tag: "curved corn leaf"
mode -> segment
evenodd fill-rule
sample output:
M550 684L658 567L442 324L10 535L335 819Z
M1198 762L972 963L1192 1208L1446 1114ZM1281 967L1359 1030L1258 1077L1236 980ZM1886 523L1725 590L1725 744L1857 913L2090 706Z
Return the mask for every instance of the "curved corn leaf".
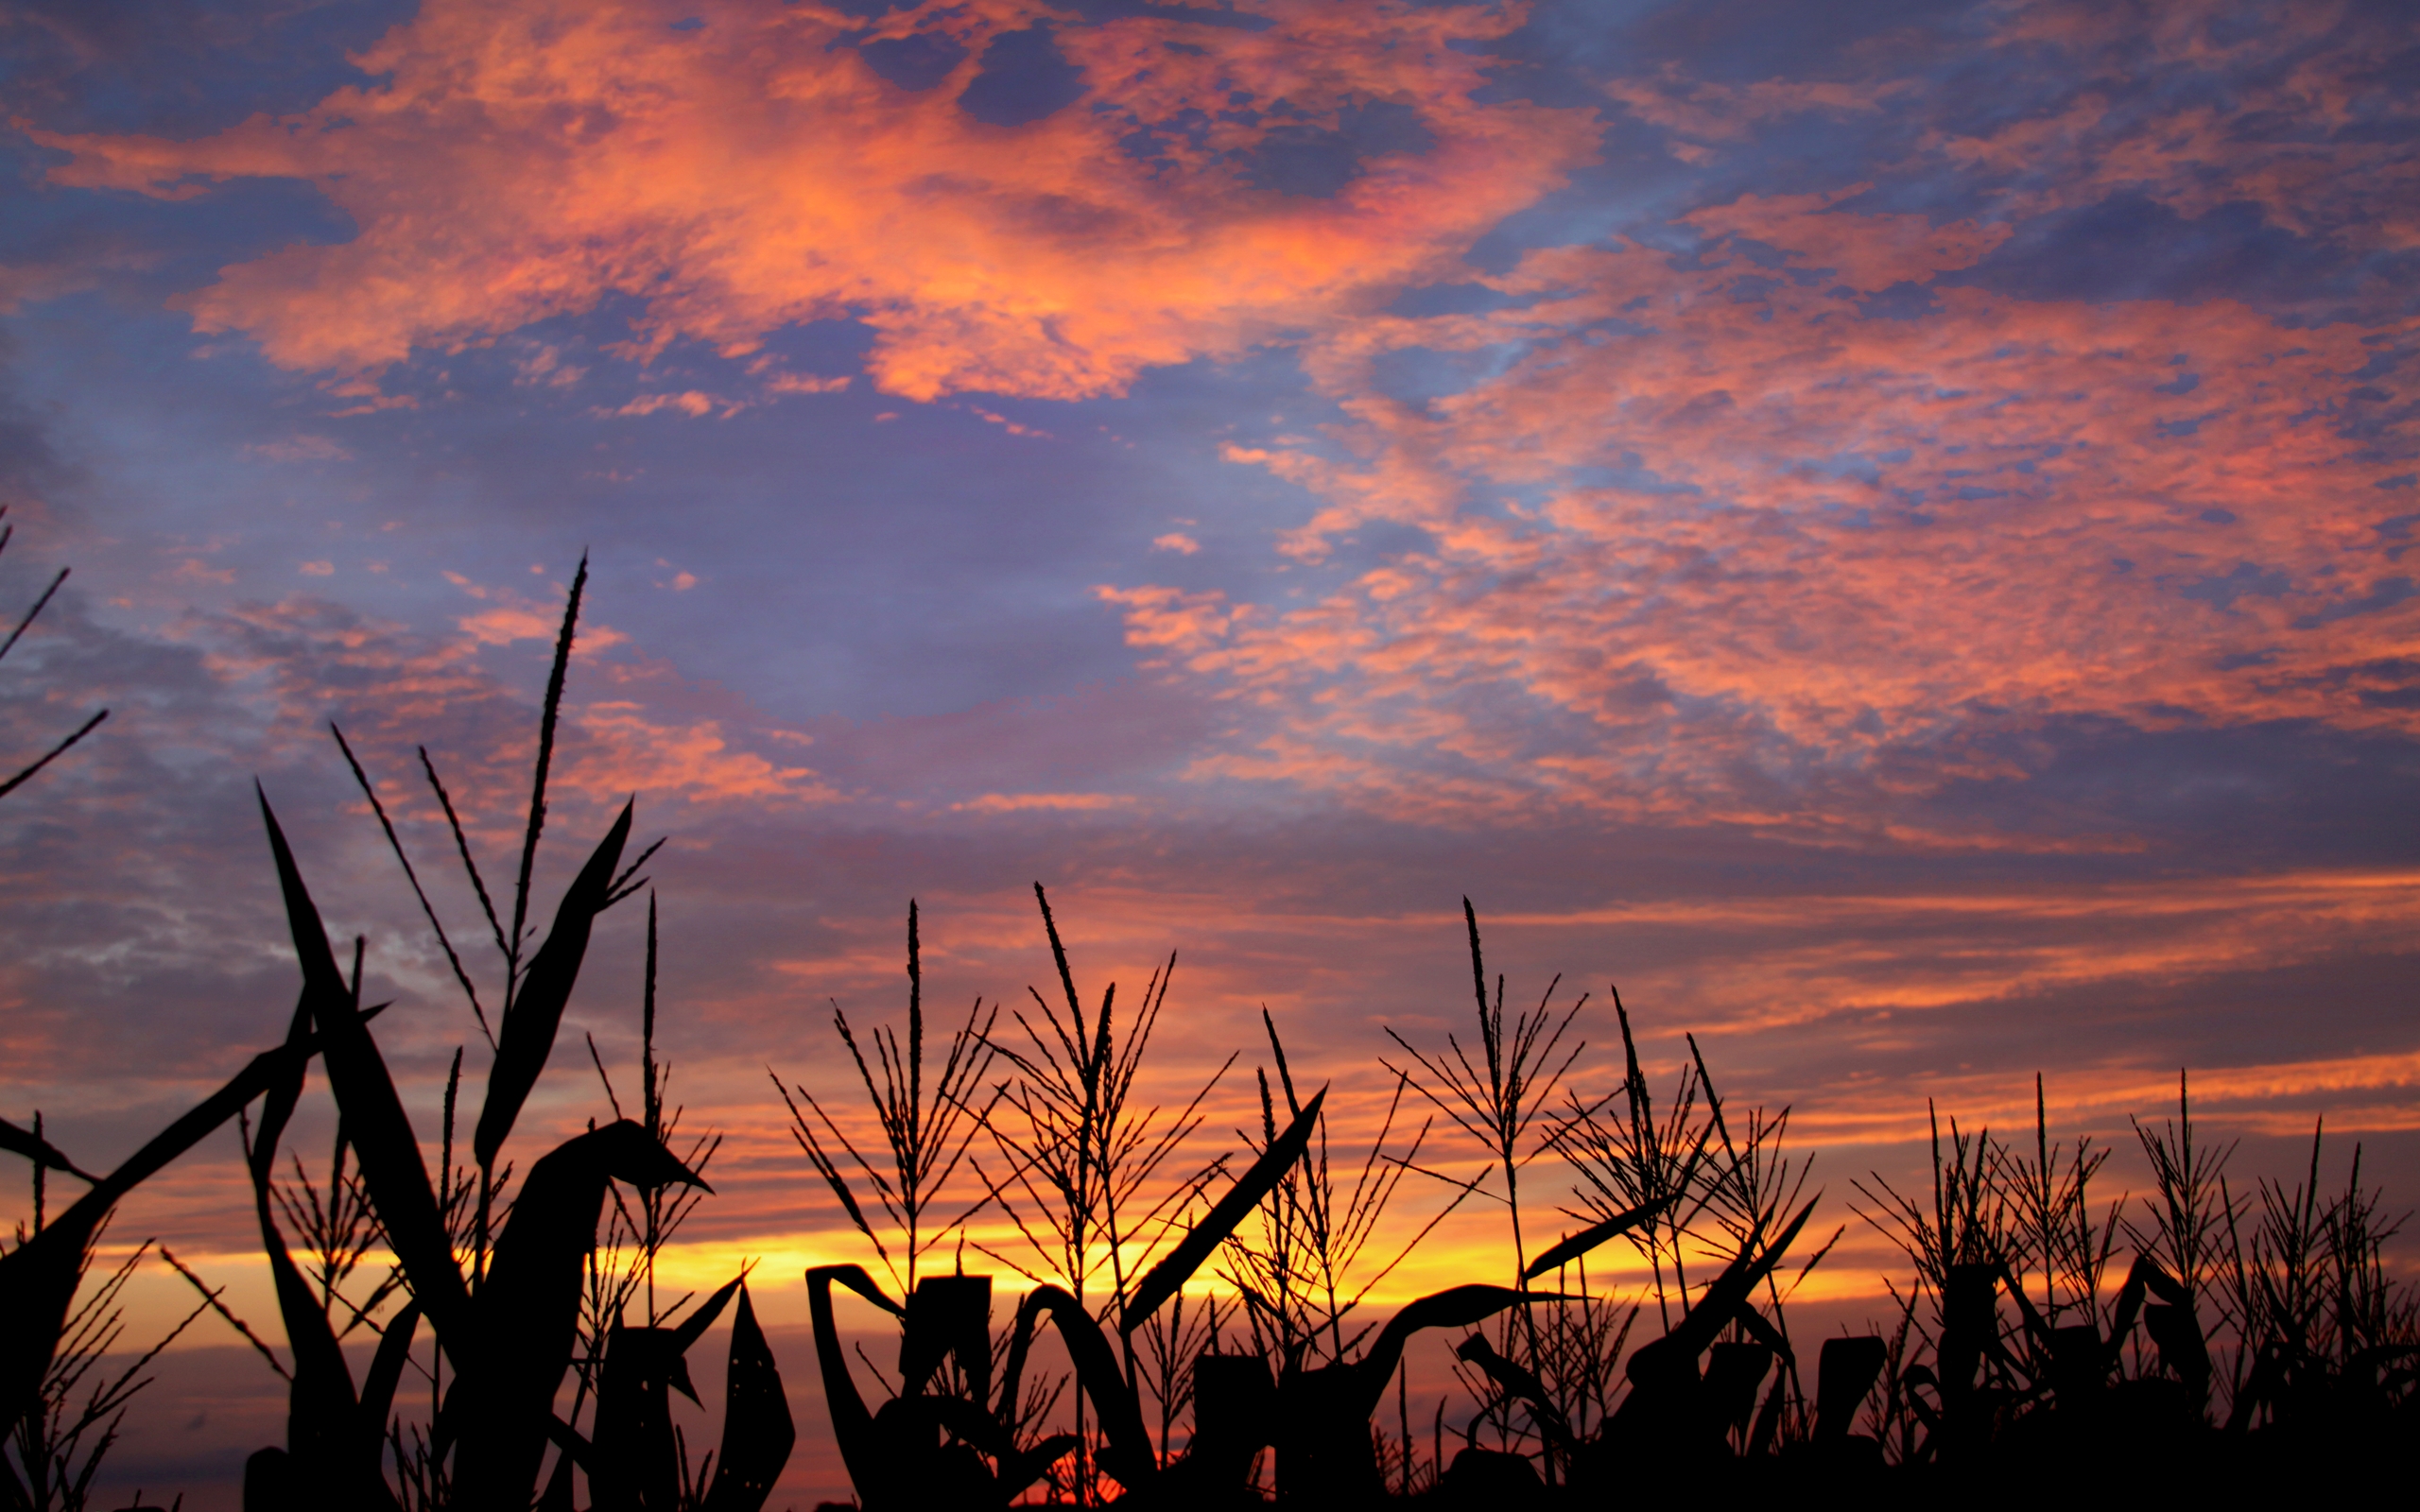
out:
M364 1446L373 1473L377 1468L387 1423L408 1357L422 1312L417 1302L407 1301L388 1323L363 1383L356 1412L356 1440Z
M904 1316L905 1309L890 1300L858 1264L813 1267L806 1271L811 1323L827 1410L840 1454L862 1505L871 1508L887 1503L892 1468L884 1462L873 1430L873 1420L856 1386L835 1323L830 1288L836 1280L891 1314Z
M458 1428L455 1483L474 1505L527 1509L535 1494L556 1392L574 1350L584 1272L609 1181L616 1178L645 1189L677 1183L706 1186L637 1123L624 1119L566 1142L538 1160L523 1181L509 1221L496 1242L487 1280L475 1303L481 1342L479 1366L461 1375L445 1409Z
M1530 1293L1495 1285L1466 1284L1416 1299L1400 1310L1383 1328L1366 1354L1351 1367L1368 1390L1369 1401L1357 1415L1364 1418L1374 1410L1388 1380L1392 1378L1410 1335L1427 1328L1468 1327L1523 1301L1558 1301L1567 1299L1561 1294Z
M495 1058L475 1134L474 1154L482 1168L491 1168L545 1063L582 962L596 917L605 907L617 863L632 824L633 808L627 804L562 898L552 931L530 963L514 999L504 1012Z
M1567 1419L1534 1371L1500 1354L1482 1334L1474 1333L1456 1348L1455 1356L1483 1372L1507 1398L1526 1403L1543 1439L1567 1453L1575 1445Z
M1178 1246L1145 1276L1120 1315L1120 1331L1130 1334L1178 1291L1304 1154L1318 1120L1326 1090L1323 1086L1246 1172Z
M303 1089L308 1061L302 1054L290 1053L264 1095L260 1124L249 1153L256 1217L293 1363L289 1390L285 1473L293 1486L318 1496L391 1503L381 1480L375 1492L354 1474L356 1400L349 1366L320 1301L292 1259L272 1211L271 1181L280 1143ZM291 1053L309 1041L310 1004L308 994L297 1005L286 1041ZM368 1467L375 1480L375 1461Z
M1046 1312L1057 1327L1082 1390L1095 1402L1104 1441L1097 1456L1100 1467L1131 1491L1144 1489L1157 1474L1156 1462L1134 1392L1118 1370L1116 1358L1099 1326L1078 1300L1060 1287L1045 1284L1028 1294L1020 1307L1021 1319Z

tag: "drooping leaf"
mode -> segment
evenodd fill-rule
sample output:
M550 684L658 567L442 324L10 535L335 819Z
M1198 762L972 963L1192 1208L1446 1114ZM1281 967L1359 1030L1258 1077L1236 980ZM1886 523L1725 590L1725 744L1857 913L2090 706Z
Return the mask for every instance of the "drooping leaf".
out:
M545 1064L584 957L596 917L605 907L616 866L632 824L632 807L627 804L562 898L553 928L533 959L499 1029L498 1048L474 1138L474 1154L482 1167L492 1166Z
M1046 1314L1057 1327L1080 1387L1095 1404L1103 1438L1097 1459L1103 1469L1132 1492L1145 1488L1157 1473L1156 1462L1135 1394L1119 1371L1116 1358L1098 1323L1076 1298L1061 1288L1046 1284L1029 1293L1019 1308L1021 1320Z
M487 1281L476 1299L476 1324L482 1338L480 1367L460 1377L446 1408L458 1430L456 1485L479 1498L477 1504L525 1509L535 1495L556 1390L568 1365L577 1335L585 1259L593 1248L607 1185L615 1178L647 1190L671 1184L706 1185L634 1122L623 1120L565 1142L536 1162L523 1181L510 1219L496 1242Z
M898 1468L885 1462L873 1428L873 1420L856 1387L835 1323L830 1286L838 1281L892 1314L904 1316L905 1309L889 1298L858 1264L813 1267L805 1273L813 1332L826 1405L838 1447L862 1506L871 1508L886 1504ZM1014 1392L1013 1373L1006 1389Z
M1120 1330L1130 1335L1184 1283L1302 1157L1318 1121L1326 1089L1322 1088L1185 1238L1143 1278L1120 1315Z
M2189 1386L2205 1392L2211 1372L2211 1364L2204 1335L2191 1309L2171 1304L2152 1304L2146 1309L2142 1319L2157 1349L2163 1365L2175 1372Z
M1483 1372L1508 1399L1525 1403L1544 1440L1566 1452L1574 1445L1566 1417L1553 1401L1541 1379L1532 1370L1500 1354L1482 1334L1474 1333L1455 1349L1456 1356Z
M1412 1334L1425 1329L1468 1327L1521 1302L1567 1300L1562 1294L1527 1293L1505 1287L1474 1283L1455 1287L1416 1299L1400 1310L1388 1321L1363 1358L1354 1364L1355 1372L1365 1379L1370 1400L1357 1416L1366 1418L1400 1362L1403 1349Z

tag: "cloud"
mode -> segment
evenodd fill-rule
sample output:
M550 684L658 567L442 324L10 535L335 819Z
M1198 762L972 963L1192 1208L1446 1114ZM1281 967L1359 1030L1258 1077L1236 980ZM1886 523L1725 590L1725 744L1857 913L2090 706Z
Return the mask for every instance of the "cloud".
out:
M835 393L844 391L851 386L853 379L847 375L828 377L796 374L778 374L767 380L764 385L765 392L777 395Z
M640 396L609 412L617 417L646 416L671 410L696 419L713 411L720 402L703 392L688 390L677 393L662 393Z
M1086 813L1131 807L1136 800L1132 796L1091 793L989 794L950 805L951 811L989 815L1033 812L1057 813Z
M705 3L697 29L667 29L654 5L434 0L357 60L379 82L342 89L300 116L254 119L199 140L36 132L37 141L71 155L52 181L181 199L235 177L289 177L310 180L361 228L341 246L295 246L233 266L185 301L199 330L250 335L282 367L372 373L422 348L454 349L621 296L638 301L636 355L685 337L744 353L775 329L823 317L858 318L877 333L867 369L879 389L921 400L964 389L1061 399L1121 392L1145 367L1240 353L1282 331L1374 305L1400 284L1442 268L1485 229L1559 185L1595 152L1593 112L1476 99L1486 65L1467 48L1516 24L1498 8L1337 7L1313 0L1267 0L1258 30L1198 24L1170 11L1049 29L1084 97L1014 126L991 123L968 94L987 75L962 69L929 90L901 88L848 47L868 30L821 8ZM1417 101L1419 132L1342 137L1369 153L1323 198L1256 185L1249 155L1278 129L1340 129L1375 101ZM1014 0L988 0L944 12L895 14L876 34L939 35L977 56L1044 14Z
M1303 567L1355 563L1320 589L1275 597L1134 581L1098 590L1149 665L1249 713L1189 769L1198 781L1274 783L1432 821L1570 810L1748 827L1806 841L2012 848L2124 843L2092 828L2042 836L1908 822L1907 804L1977 781L2023 782L2034 768L2008 741L2038 720L2090 714L2150 730L2307 721L2340 730L2420 735L2420 710L2381 673L2420 630L2420 603L2392 564L2371 482L2420 448L2405 360L2420 323L2380 286L2359 320L2314 320L2256 284L2205 284L2189 301L2013 290L1969 277L2014 234L2009 221L1897 212L1862 181L1816 194L1740 195L1630 239L1537 249L1475 284L1495 298L1477 313L1375 316L1305 339L1303 367L1345 417L1315 436L1226 444L1222 455L1307 490L1322 506L1285 544ZM2420 194L2420 168L2395 146L2346 141L2345 201L2313 180L2303 224L2336 224L2384 173ZM2158 140L2177 118L2136 111L2127 139ZM1372 558L1360 536L1374 526L1409 542ZM2353 60L2317 51L2299 88ZM2178 43L2164 30L2152 45L2180 71Z

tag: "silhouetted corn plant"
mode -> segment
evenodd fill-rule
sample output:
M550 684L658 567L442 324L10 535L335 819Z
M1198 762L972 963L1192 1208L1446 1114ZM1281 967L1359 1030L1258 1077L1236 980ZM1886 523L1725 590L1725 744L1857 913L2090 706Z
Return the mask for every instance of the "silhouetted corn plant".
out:
M369 1379L357 1395L327 1314L344 1298L332 1283L314 1293L286 1256L269 1182L283 1128L302 1090L301 1059L291 1053L270 1091L251 1150L260 1219L295 1360L287 1445L257 1454L247 1472L247 1510L344 1505L571 1510L577 1473L586 1478L593 1507L756 1512L791 1448L780 1381L739 1280L675 1323L652 1296L653 1258L690 1208L666 1188L701 1192L711 1136L676 1158L655 1049L653 908L643 1013L642 1112L561 1143L516 1180L501 1151L549 1056L596 917L645 884L632 878L653 849L621 865L632 812L627 805L568 888L542 942L527 925L531 867L545 813L546 782L586 563L573 582L547 690L510 934L496 917L457 812L424 749L421 760L503 954L505 982L492 1040L494 1057L470 1150L475 1180L453 1159L460 1054L448 1079L438 1181L433 1184L359 1003L359 940L351 983L340 974L298 866L264 797L263 809L304 984L288 1049L322 1048L343 1133L384 1240L412 1300L386 1324ZM684 1353L736 1294L723 1443L695 1469L667 1407L669 1390L688 1391ZM490 1027L478 992L447 936L366 771L339 731L336 736L482 1026ZM407 1426L389 1410L423 1317L433 1327L430 1420ZM646 1287L648 1322L629 1325L625 1308ZM569 1418L556 1415L560 1385L577 1372ZM592 1040L592 1056L618 1114L619 1103ZM641 1193L635 1213L614 1184ZM601 1224L610 1246L606 1263L596 1255ZM395 1484L380 1471L391 1454Z
M1258 1223L1229 1238L1221 1278L1236 1289L1255 1350L1295 1368L1319 1361L1340 1362L1357 1349L1374 1324L1346 1325L1370 1296L1480 1183L1458 1182L1455 1195L1376 1266L1362 1274L1362 1259L1404 1178L1416 1169L1434 1120L1425 1118L1397 1149L1391 1149L1410 1080L1398 1074L1375 1136L1344 1187L1331 1169L1327 1120L1322 1112L1305 1160L1288 1169L1258 1211ZM1274 1020L1263 1009L1263 1020L1289 1125L1305 1113ZM1281 1130L1267 1070L1258 1074L1262 1120L1258 1138L1242 1136L1255 1154L1274 1146Z
M1033 1015L1014 1013L1023 1042L985 1037L985 1044L1012 1074L979 1115L1004 1170L995 1177L971 1167L1022 1242L1023 1260L983 1242L970 1246L1042 1286L1063 1288L1075 1308L1098 1319L1118 1319L1117 1376L1131 1393L1138 1373L1132 1333L1173 1291L1151 1295L1150 1279L1134 1280L1160 1253L1177 1216L1202 1194L1223 1170L1223 1156L1171 1180L1162 1171L1202 1124L1201 1104L1236 1058L1231 1055L1172 1116L1157 1106L1132 1107L1132 1090L1172 983L1175 957L1154 971L1123 1035L1115 1025L1115 983L1106 986L1097 1011L1087 1015L1044 888L1034 891L1063 996L1064 1012L1032 987ZM1065 1488L1085 1503L1096 1497L1094 1442L1084 1426L1094 1386L1079 1373L1078 1450ZM1209 1255L1206 1249L1184 1266L1177 1286ZM1101 1442L1133 1469L1132 1452ZM1063 1335L1068 1319L1053 1310Z
M983 1101L979 1089L997 1053L990 1040L999 1012L976 1000L963 1025L951 1033L938 1074L926 1087L918 909L911 899L908 915L907 970L909 988L906 1043L894 1029L878 1024L871 1033L875 1063L870 1065L844 1010L833 1005L833 1025L851 1060L882 1139L884 1160L869 1160L806 1086L787 1087L768 1068L789 1112L792 1136L858 1231L870 1242L894 1282L912 1295L924 1257L954 1233L962 1238L965 1223L990 1200L988 1193L938 1225L931 1219L1000 1093ZM866 1180L900 1251L896 1260L827 1146L840 1150Z
M150 1349L126 1362L109 1358L124 1334L121 1294L153 1246L146 1241L82 1296L66 1321L56 1355L42 1383L36 1406L23 1415L7 1436L7 1453L0 1453L0 1506L10 1512L83 1512L92 1503L95 1478L118 1437L129 1405L150 1381L144 1371L209 1305L198 1305Z
M1582 1183L1575 1192L1582 1210L1565 1215L1590 1224L1529 1268L1539 1275L1616 1236L1622 1237L1649 1265L1662 1327L1671 1327L1674 1308L1687 1308L1685 1239L1706 1199L1707 1148L1715 1136L1714 1122L1699 1118L1697 1067L1684 1067L1671 1104L1659 1121L1626 1009L1616 988L1611 992L1625 1050L1625 1074L1617 1105L1608 1111L1609 1098L1588 1104L1571 1091L1547 1138Z
M1528 1256L1521 1225L1519 1171L1551 1147L1552 1140L1530 1143L1529 1130L1542 1110L1551 1109L1565 1074L1586 1047L1579 1040L1556 1059L1564 1036L1588 998L1585 992L1557 1018L1550 1005L1561 977L1551 980L1536 1009L1516 1015L1508 1032L1504 1017L1504 979L1499 972L1491 1001L1475 908L1466 897L1463 901L1477 1006L1478 1062L1475 1064L1457 1036L1448 1033L1446 1051L1432 1057L1389 1027L1387 1033L1425 1074L1417 1077L1383 1060L1390 1071L1406 1079L1481 1147L1504 1175L1516 1279L1526 1276Z

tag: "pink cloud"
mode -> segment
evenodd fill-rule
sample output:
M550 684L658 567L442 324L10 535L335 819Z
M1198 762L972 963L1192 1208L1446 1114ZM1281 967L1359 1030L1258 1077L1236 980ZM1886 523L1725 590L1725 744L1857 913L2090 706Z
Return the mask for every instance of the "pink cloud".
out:
M362 228L342 246L289 248L234 266L186 302L201 331L248 334L283 367L372 373L419 347L459 348L621 293L646 301L634 355L684 336L745 353L769 330L816 318L856 315L879 333L868 368L878 388L921 400L968 388L1056 399L1120 392L1144 367L1237 354L1279 331L1367 309L1406 280L1443 270L1480 232L1555 187L1594 153L1594 112L1474 100L1485 60L1453 45L1501 35L1517 11L1266 0L1262 31L1190 24L1179 10L1060 30L1059 43L1090 80L1089 100L1022 128L989 127L958 106L972 69L923 94L897 90L857 60L842 19L820 10L708 0L700 30L669 31L653 5L434 0L359 60L382 82L342 90L298 117L259 117L201 140L37 133L43 145L73 154L53 181L181 198L215 180L265 175L310 180ZM1230 111L1236 97L1282 101L1312 124L1358 100L1418 98L1433 149L1378 157L1330 200L1253 187L1234 159L1262 134ZM1178 136L1159 165L1119 150L1132 118L1167 122L1190 112L1213 121L1200 146ZM1040 12L991 0L943 21L973 49Z

